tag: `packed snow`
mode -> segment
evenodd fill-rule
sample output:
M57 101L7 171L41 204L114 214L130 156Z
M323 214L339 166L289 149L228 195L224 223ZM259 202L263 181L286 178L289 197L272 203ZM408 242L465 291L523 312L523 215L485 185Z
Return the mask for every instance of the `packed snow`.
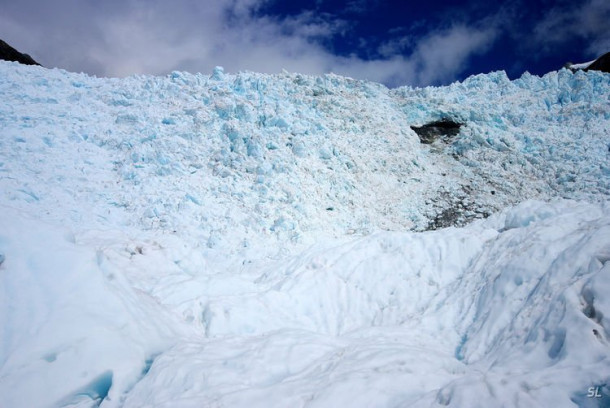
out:
M511 82L503 72L475 76L446 87L389 89L379 84L336 76L229 74L218 68L210 75L175 72L165 77L100 78L0 61L0 407L491 407L610 407L610 75L602 73L563 70L538 77L527 74ZM448 118L463 124L457 137L423 145L410 127Z

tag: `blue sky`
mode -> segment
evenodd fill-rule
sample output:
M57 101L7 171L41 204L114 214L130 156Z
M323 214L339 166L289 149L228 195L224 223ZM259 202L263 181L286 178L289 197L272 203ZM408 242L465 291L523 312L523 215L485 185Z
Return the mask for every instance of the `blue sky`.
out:
M610 2L605 0L561 1L533 0L514 0L496 3L481 0L445 1L321 0L307 1L241 0L170 0L54 0L0 0L0 38L22 51L30 54L43 65L102 76L124 76L132 74L166 74L174 70L209 73L219 64L228 72L249 71L276 73L284 70L309 74L334 73L381 82L389 86L409 85L418 86L447 84L474 74L504 69L512 79L525 71L540 75L560 67L566 62L585 62L610 50L610 35L606 26L610 18Z

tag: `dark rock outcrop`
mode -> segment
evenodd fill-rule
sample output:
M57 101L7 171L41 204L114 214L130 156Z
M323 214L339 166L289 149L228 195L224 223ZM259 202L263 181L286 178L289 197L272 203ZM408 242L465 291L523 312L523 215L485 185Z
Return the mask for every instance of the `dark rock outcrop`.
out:
M462 227L477 219L487 218L493 210L478 202L474 191L470 186L464 185L459 190L451 192L446 190L443 186L439 189L437 197L432 199L431 211L429 214L429 222L426 230L435 230L450 227ZM495 196L495 190L490 193Z
M41 65L27 54L21 53L2 40L0 40L0 59L8 61L13 61L28 65Z
M594 70L603 72L610 73L610 52L603 55L598 58L591 64L586 68L583 70L587 71L590 70Z
M458 134L462 125L463 124L447 119L442 119L442 120L429 123L419 127L415 126L411 126L411 129L417 133L422 144L430 144L440 138L446 142L452 137Z

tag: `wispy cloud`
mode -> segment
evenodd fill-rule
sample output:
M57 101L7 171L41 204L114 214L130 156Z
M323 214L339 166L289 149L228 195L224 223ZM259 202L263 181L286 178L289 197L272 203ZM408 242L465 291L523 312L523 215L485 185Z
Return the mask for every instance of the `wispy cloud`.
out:
M602 53L610 51L610 32L607 27L610 20L610 3L606 0L589 0L584 3L580 2L567 3L553 8L537 24L534 30L534 40L541 47L541 51L546 53L555 51L565 41L571 38L577 37L589 42L588 46L586 51L592 56L598 56Z
M369 12L373 9L379 4L379 0L349 0L346 4L344 9L346 13L363 14Z

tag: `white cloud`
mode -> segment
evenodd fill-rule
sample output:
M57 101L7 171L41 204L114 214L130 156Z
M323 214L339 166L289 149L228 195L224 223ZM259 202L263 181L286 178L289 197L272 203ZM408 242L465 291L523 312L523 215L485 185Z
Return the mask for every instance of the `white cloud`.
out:
M472 56L483 54L490 47L497 36L497 30L489 28L475 28L464 25L456 25L450 28L429 33L425 37L419 38L408 36L397 38L380 46L379 53L392 59L392 55L399 55L407 50L412 49L411 53L408 58L403 61L405 72L401 77L416 85L436 84L449 82L454 80L467 69L469 60Z
M256 13L267 0L210 0L203 2L192 0L181 0L170 3L157 0L110 0L103 3L103 9L94 9L86 2L71 0L59 0L35 14L27 14L27 8L34 8L33 0L22 0L23 11L12 6L6 9L14 15L21 13L22 24L4 25L0 16L0 25L25 45L22 51L38 56L44 65L61 67L74 71L83 71L105 76L122 76L141 73L164 74L174 70L210 73L215 65L222 65L229 73L244 70L275 73L285 70L310 74L330 72L396 85L404 84L423 85L453 79L464 70L469 57L485 48L493 38L490 32L461 26L434 33L421 40L409 58L400 55L399 49L388 50L383 58L371 61L352 56L348 57L334 55L321 46L321 42L348 29L348 23L309 12L283 19L260 16ZM70 7L70 13L55 18L54 10L62 11L63 7ZM0 0L0 15L9 13L1 13L5 7ZM6 34L0 29L0 38Z
M467 68L468 59L474 55L481 54L489 48L496 36L496 32L491 29L477 29L458 24L450 29L429 35L418 43L412 57L417 67L417 83L432 83L452 80Z
M379 54L383 57L391 57L395 55L401 54L414 46L415 37L407 35L402 36L398 36L387 41L383 43L379 46L377 50Z

